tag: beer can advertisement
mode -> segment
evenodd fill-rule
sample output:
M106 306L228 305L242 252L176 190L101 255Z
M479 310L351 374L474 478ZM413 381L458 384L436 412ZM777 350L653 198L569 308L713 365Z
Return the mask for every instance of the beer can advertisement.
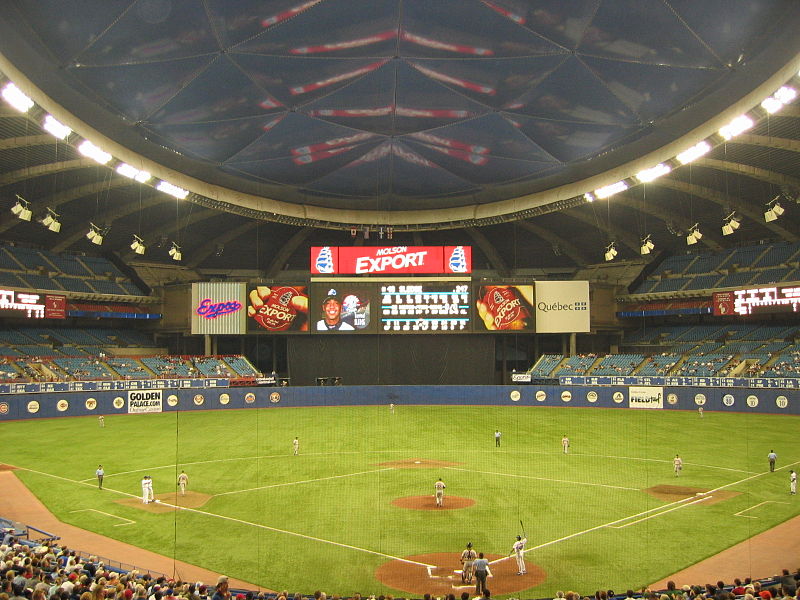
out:
M534 330L533 306L534 302L534 285L527 285L487 284L479 287L475 302L477 317L475 321L475 331L513 332L518 331L530 332Z
M248 331L263 331L272 333L289 332L304 332L309 330L309 299L307 286L301 285L276 284L259 286L248 291L247 302Z
M310 319L312 332L333 333L376 333L376 317L375 313L377 309L376 286L372 284L365 284L342 282L312 284Z

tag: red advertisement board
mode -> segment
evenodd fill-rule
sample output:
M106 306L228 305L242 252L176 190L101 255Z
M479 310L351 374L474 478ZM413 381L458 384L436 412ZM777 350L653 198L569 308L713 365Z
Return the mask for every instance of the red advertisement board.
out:
M368 247L311 247L310 271L312 275L354 274L358 275L377 274L389 275L406 274L471 274L471 246L450 246L438 247L416 246Z
M45 309L44 313L46 318L59 319L66 319L66 297L61 295L49 295L45 295Z
M715 292L713 295L713 314L716 316L729 316L734 314L734 294L731 292Z

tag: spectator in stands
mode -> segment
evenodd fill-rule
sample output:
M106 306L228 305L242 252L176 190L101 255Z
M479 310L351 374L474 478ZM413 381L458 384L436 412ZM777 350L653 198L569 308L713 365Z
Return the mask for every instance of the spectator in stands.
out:
M213 595L211 600L231 600L231 594L229 590L229 586L228 577L222 576L218 581Z
M783 569L782 574L780 578L780 582L784 597L785 596L795 596L797 593L797 582L794 576L790 573L788 569Z

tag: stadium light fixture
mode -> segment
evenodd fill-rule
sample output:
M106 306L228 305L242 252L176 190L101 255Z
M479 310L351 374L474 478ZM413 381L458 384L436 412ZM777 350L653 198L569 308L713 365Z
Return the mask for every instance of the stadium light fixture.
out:
M726 140L729 140L741 134L754 126L754 121L746 115L740 115L719 130L719 135Z
M641 239L640 252L641 255L646 255L651 253L655 246L651 239L651 235L649 234Z
M675 156L679 162L684 165L694 161L711 151L712 147L707 141L702 141Z
M699 229L699 223L695 223L690 229L686 237L686 241L687 245L693 245L697 243L703 236Z
M17 110L23 113L27 113L34 105L33 100L26 95L12 82L8 82L3 88L0 93L5 100L13 107Z
M725 217L723 226L722 227L722 234L725 236L730 235L740 227L741 223L734 211L727 216Z
M46 227L52 232L56 233L60 232L61 228L61 223L58 219L59 215L51 208L47 206L47 213L45 217L41 220L42 225Z
M43 124L43 128L58 139L64 140L72 133L72 129L58 121L51 115L47 115L44 120Z
M182 255L180 246L174 241L171 243L171 247L168 253L171 258L175 261L182 261Z
M150 180L152 176L149 172L137 169L134 167L126 163L120 163L116 169L117 173L141 183L145 183Z
M94 160L101 165L105 165L112 159L112 155L104 151L92 143L88 140L84 140L78 147L78 151L83 155Z
M156 187L158 190L173 196L174 197L181 200L185 199L188 195L189 191L179 187L166 181L161 180Z
M671 172L671 168L668 164L660 163L659 164L651 168L643 170L636 174L636 177L640 182L645 183L650 182L658 178Z
M86 235L87 239L89 239L93 244L97 245L101 245L104 240L104 230L93 223L90 223L90 228Z
M17 194L16 197L16 203L12 206L11 211L14 214L21 220L26 221L30 221L32 216L32 212L29 207L29 202Z
M604 199L628 189L628 185L623 181L619 181L614 183L607 186L602 187L594 191L594 196L599 199Z
M616 248L616 242L612 242L606 247L604 257L606 262L613 260L617 256L618 252Z
M784 214L785 210L778 201L783 196L779 195L766 204L766 209L764 213L764 218L767 223L777 220L780 216Z
M773 114L779 111L786 105L794 101L797 96L797 92L794 88L787 86L783 86L771 96L767 98L761 103L761 107L769 114Z
M146 250L146 246L144 245L143 240L140 236L134 234L132 243L130 245L131 250L133 250L136 254L141 255L145 254Z

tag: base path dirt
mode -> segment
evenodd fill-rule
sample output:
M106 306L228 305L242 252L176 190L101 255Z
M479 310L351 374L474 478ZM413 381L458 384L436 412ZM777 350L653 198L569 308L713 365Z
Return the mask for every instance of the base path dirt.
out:
M672 485L658 485L646 489L643 491L654 497L667 502L677 502L689 498L708 495L708 497L704 502L705 506L714 504L739 496L740 492L733 492L725 490L717 490L709 495L707 489L682 486Z
M383 584L419 597L429 592L433 597L443 597L451 593L458 597L464 592L475 592L475 583L467 584L462 582L461 576L460 553L433 553L406 557L402 560L393 560L380 566L376 571L376 578ZM516 559L512 557L495 555L485 555L490 562L491 576L487 578L487 587L493 596L516 593L540 584L546 579L546 573L536 565L526 561L527 574L517 575Z
M60 537L60 542L71 548L98 555L120 562L135 565L140 572L162 573L176 579L195 582L200 581L211 585L215 584L220 574L215 572L142 549L59 521L17 477L12 470L0 470L0 489L4 491L0 496L0 516L18 522L36 527ZM230 579L231 586L237 588L269 591L254 584L240 580ZM174 495L165 494L164 497L174 500ZM136 501L140 507L145 508L140 499Z
M402 508L417 510L445 510L462 509L475 505L475 500L469 498L454 496L446 496L441 507L437 506L433 495L427 495L425 496L416 496L397 498L392 501L392 505Z

